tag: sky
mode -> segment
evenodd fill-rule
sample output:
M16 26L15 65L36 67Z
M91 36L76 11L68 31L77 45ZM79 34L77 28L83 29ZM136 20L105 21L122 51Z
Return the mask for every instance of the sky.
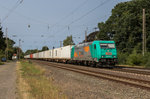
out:
M21 47L24 52L29 49L42 49L43 46L48 46L49 48L50 49L54 47L56 48L60 46L60 42L62 42L68 36L72 35L73 37L73 41L77 44L85 39L85 30L87 30L87 34L91 34L89 33L96 31L93 29L97 26L99 22L104 22L108 19L111 14L111 10L113 9L115 5L121 2L131 1L129 0L0 0L0 19L1 25L3 29L3 32L6 33L6 27L8 30L7 29L8 37L16 42L15 46L19 46L19 39L21 39Z

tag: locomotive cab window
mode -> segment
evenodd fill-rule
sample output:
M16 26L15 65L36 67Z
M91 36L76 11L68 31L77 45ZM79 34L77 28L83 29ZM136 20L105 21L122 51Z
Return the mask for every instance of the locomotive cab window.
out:
M109 43L105 44L100 44L100 46L102 49L111 48L115 48L115 45L112 43Z
M115 48L115 45L113 44L108 44L108 48Z

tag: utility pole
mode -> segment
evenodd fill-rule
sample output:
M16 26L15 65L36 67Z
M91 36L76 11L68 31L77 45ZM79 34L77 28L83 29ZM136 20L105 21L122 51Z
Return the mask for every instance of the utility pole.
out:
M143 37L142 35L143 40L142 53L144 57L146 50L146 32L145 34L146 29L145 25L146 19L145 13L145 9L143 9Z
M87 35L88 27L85 31L85 42L87 42Z
M20 53L21 43L21 39L19 39L19 44L18 55L19 58L18 58L20 61Z
M8 61L8 36L7 31L8 33L8 29L7 27L5 33L6 31L6 42L5 40L6 45L5 56Z
M62 47L62 41L60 41L60 47Z

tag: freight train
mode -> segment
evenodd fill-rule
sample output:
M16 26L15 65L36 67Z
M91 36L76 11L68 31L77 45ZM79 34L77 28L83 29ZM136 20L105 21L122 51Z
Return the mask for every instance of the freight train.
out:
M54 48L50 50L39 52L32 54L24 56L25 59L33 59L44 60L54 62L71 63L71 64L86 65L95 67L106 66L114 66L117 62L117 52L116 48L115 43L114 41L106 41L96 40L96 41L84 43L76 45L70 45L58 48Z

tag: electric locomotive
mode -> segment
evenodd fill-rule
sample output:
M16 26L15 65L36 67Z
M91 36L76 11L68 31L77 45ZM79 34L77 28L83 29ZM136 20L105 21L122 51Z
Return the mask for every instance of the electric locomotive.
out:
M72 47L71 52L71 59L76 63L78 63L87 65L100 66L109 66L107 65L111 66L115 65L117 62L117 52L116 48L115 43L114 41L92 41L94 42L85 43L76 45Z

